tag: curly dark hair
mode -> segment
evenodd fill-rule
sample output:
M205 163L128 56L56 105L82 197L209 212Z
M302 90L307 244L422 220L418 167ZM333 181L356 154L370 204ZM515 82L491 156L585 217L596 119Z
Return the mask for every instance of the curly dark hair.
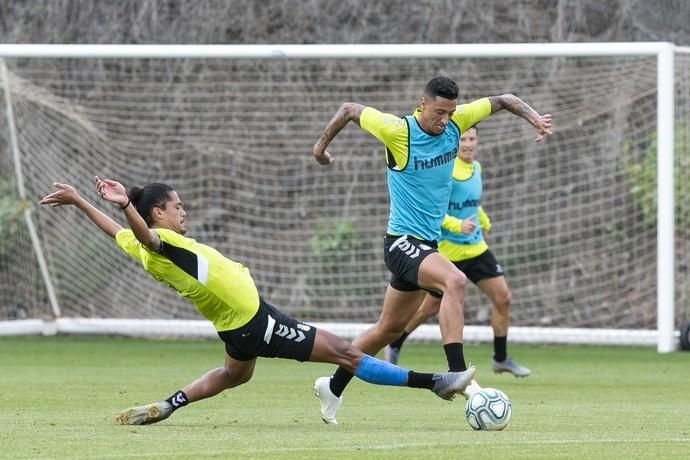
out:
M433 99L439 96L443 98L451 100L459 98L459 89L457 84L450 78L443 76L438 76L431 79L427 84L424 90L424 96Z

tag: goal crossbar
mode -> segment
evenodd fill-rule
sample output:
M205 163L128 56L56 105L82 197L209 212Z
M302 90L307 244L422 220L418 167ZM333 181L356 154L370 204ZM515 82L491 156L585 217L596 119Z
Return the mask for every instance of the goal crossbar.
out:
M664 51L673 50L674 44L666 42L619 42L615 43L526 43L462 44L364 44L336 45L110 45L8 44L0 45L0 57L11 58L148 58L152 59L185 58L252 58L256 59L295 58L340 59L347 58L447 58L451 57L482 58L511 57L552 57L556 56L573 57L602 56L657 56Z

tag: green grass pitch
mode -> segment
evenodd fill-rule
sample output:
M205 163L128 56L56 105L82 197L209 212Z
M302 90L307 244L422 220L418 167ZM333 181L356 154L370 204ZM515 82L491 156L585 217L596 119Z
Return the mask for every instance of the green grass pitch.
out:
M534 371L526 380L491 373L489 345L467 345L466 356L478 365L480 384L502 389L513 401L513 420L504 432L474 432L464 420L464 400L442 401L426 390L378 387L355 381L346 392L337 427L327 426L319 419L318 402L310 393L314 378L330 373L334 366L260 358L253 380L246 385L179 410L169 419L157 425L129 427L113 425L114 413L129 406L162 399L207 370L222 363L223 349L220 341L150 341L110 338L0 338L0 459L112 459L277 458L498 459L676 459L690 456L690 353L657 354L653 348L546 346L510 346L511 354ZM403 366L422 371L441 370L445 362L440 345L407 345L400 361Z

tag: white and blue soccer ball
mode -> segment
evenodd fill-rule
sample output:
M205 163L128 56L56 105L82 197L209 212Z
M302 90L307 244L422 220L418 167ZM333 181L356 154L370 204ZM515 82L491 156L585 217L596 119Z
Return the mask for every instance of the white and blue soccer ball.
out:
M502 430L507 426L510 421L512 413L512 407L511 402L507 396L501 391L493 388L482 388L474 391L467 401L465 411L466 418L470 426L475 430L494 431Z

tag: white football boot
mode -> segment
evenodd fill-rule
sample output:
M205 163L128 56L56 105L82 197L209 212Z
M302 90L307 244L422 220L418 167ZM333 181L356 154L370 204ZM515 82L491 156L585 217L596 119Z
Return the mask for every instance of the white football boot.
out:
M330 389L330 377L321 377L315 380L313 389L315 397L319 398L321 407L320 411L322 420L327 424L333 425L337 425L336 413L342 402L342 397L338 397L333 394Z

